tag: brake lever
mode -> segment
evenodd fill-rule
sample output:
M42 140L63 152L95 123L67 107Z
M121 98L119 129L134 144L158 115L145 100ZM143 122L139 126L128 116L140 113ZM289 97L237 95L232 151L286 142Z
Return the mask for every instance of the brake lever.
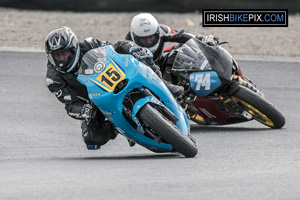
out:
M220 42L219 45L226 44L230 43L227 41L222 41L224 42Z

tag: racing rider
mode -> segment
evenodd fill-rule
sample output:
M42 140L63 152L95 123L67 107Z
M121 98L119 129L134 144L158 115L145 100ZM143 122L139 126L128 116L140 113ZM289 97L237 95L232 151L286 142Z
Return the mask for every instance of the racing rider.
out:
M68 115L76 119L82 120L81 126L83 139L89 150L95 149L99 149L101 145L106 144L110 139L114 139L117 135L112 125L98 109L94 109L88 98L88 93L86 87L78 82L77 79L80 67L81 59L85 53L91 49L100 47L111 44L106 41L100 41L94 38L86 38L83 42L78 42L77 37L69 27L61 27L52 31L47 35L45 43L45 50L48 58L46 78L46 84L49 90L56 96L58 100L64 104ZM113 45L116 52L123 54L131 53L134 57L139 58L145 54L145 52L149 52L151 57L150 61L151 67L155 72L160 74L159 70L153 63L151 52L147 49L138 46L134 43L130 41L120 41Z
M178 48L183 44L192 38L196 38L212 46L220 44L218 38L211 35L205 37L186 30L182 30L179 32L173 29L169 26L163 24L159 24L155 17L148 13L141 13L135 16L134 16L131 22L130 32L126 36L126 40L134 41L137 45L148 48L152 52L154 56L153 60L160 68L162 74L164 74L166 67L171 67L175 59L176 51L171 51ZM170 47L166 48L164 53L164 44L167 42L173 42L178 43ZM173 84L177 82L173 80L175 77L172 77Z

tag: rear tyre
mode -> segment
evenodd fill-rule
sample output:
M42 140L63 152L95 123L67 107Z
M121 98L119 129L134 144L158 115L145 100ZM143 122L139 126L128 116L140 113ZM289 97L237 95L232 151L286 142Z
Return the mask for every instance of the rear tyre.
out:
M249 89L243 86L239 86L239 87L235 93L231 96L231 99L236 102L248 112L259 122L265 125L275 129L278 129L283 127L285 123L285 119L281 112L272 104L268 101L256 93Z
M195 157L198 152L197 145L179 130L178 127L168 120L158 111L150 105L146 104L141 109L138 114L141 120L145 122L153 131L164 139L168 144L172 145L175 150L181 153L186 157Z

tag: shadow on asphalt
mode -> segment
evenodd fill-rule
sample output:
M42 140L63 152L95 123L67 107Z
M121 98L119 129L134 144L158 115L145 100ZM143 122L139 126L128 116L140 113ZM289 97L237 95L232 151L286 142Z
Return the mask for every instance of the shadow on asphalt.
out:
M222 125L223 126L205 125L207 126L203 125L191 124L190 127L191 133L194 134L208 133L213 132L215 133L220 132L224 133L225 132L258 132L256 133L275 131L279 131L282 129L273 129L266 127L259 128L245 127L228 127L231 125L226 126Z
M159 159L172 159L185 158L184 156L178 153L159 153L157 154L150 155L145 154L127 155L117 155L113 156L113 155L108 156L94 157L80 157L62 158L57 158L60 160L136 160Z

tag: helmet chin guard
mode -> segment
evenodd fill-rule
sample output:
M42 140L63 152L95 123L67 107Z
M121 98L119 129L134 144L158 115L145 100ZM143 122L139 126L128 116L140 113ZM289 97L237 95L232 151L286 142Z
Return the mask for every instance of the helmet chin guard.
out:
M79 59L80 51L79 44L76 52L76 55L73 62L72 66L67 70L67 73L72 71L77 64L77 63Z

